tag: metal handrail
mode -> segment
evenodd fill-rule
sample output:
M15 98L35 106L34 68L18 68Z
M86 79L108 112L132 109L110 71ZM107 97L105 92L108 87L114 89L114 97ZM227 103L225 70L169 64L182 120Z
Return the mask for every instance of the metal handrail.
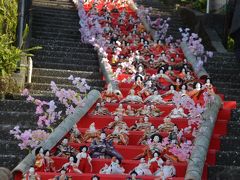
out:
M24 32L27 25L29 26L29 29L31 29L30 16L31 8L32 4L32 0L19 0L18 3L18 19L16 35L16 47L20 48L21 50L23 47L23 38ZM25 43L25 45L27 44L29 43ZM24 47L24 48L28 48L26 47Z

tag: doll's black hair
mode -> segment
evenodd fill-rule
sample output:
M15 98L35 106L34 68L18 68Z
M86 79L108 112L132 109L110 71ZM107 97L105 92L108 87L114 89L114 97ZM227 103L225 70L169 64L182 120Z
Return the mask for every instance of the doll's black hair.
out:
M79 147L79 151L82 152L83 148L86 148L86 151L88 151L88 146L84 145Z

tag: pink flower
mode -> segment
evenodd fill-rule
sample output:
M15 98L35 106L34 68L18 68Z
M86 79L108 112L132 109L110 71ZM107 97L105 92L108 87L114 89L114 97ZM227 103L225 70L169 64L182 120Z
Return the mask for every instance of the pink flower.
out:
M29 90L25 88L22 92L21 95L22 96L29 96Z

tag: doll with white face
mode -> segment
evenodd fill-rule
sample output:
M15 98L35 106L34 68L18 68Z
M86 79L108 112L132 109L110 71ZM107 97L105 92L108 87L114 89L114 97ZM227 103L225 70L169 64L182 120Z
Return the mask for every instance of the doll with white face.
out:
M62 168L62 169L66 169L67 173L77 173L82 174L82 170L81 172L78 168L77 159L75 156L71 156L68 158L68 162L63 165Z
M84 145L85 146L81 146L79 149L80 152L76 155L78 168L84 173L87 173L92 172L92 162L91 164L92 158L91 159L90 154L88 152L88 147Z
M90 124L89 128L85 133L83 139L84 137L84 142L92 142L95 138L99 138L100 134L100 131L95 128L95 124L94 122Z

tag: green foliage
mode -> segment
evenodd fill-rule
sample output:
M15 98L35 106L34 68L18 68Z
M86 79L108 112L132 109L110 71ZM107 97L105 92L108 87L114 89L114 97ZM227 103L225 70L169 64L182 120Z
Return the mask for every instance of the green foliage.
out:
M17 64L20 60L22 53L22 51L13 46L13 42L14 43L16 38L17 18L17 10L18 4L17 0L0 0L0 76L4 76L12 73L16 69L17 65Z
M233 51L234 50L234 46L235 44L234 39L229 36L228 35L227 48L229 51Z
M6 34L9 39L9 41L15 42L16 31L17 25L17 21L18 13L17 15L18 1L16 0L0 0L0 34Z
M179 3L187 4L194 9L198 10L202 12L205 12L206 11L207 1L208 0L179 0Z
M0 35L0 67L1 75L3 76L6 74L11 74L16 70L17 64L20 60L22 55L23 55L23 52L19 49L14 46L13 46L11 41L9 42L8 38L6 35L2 35L1 37Z

